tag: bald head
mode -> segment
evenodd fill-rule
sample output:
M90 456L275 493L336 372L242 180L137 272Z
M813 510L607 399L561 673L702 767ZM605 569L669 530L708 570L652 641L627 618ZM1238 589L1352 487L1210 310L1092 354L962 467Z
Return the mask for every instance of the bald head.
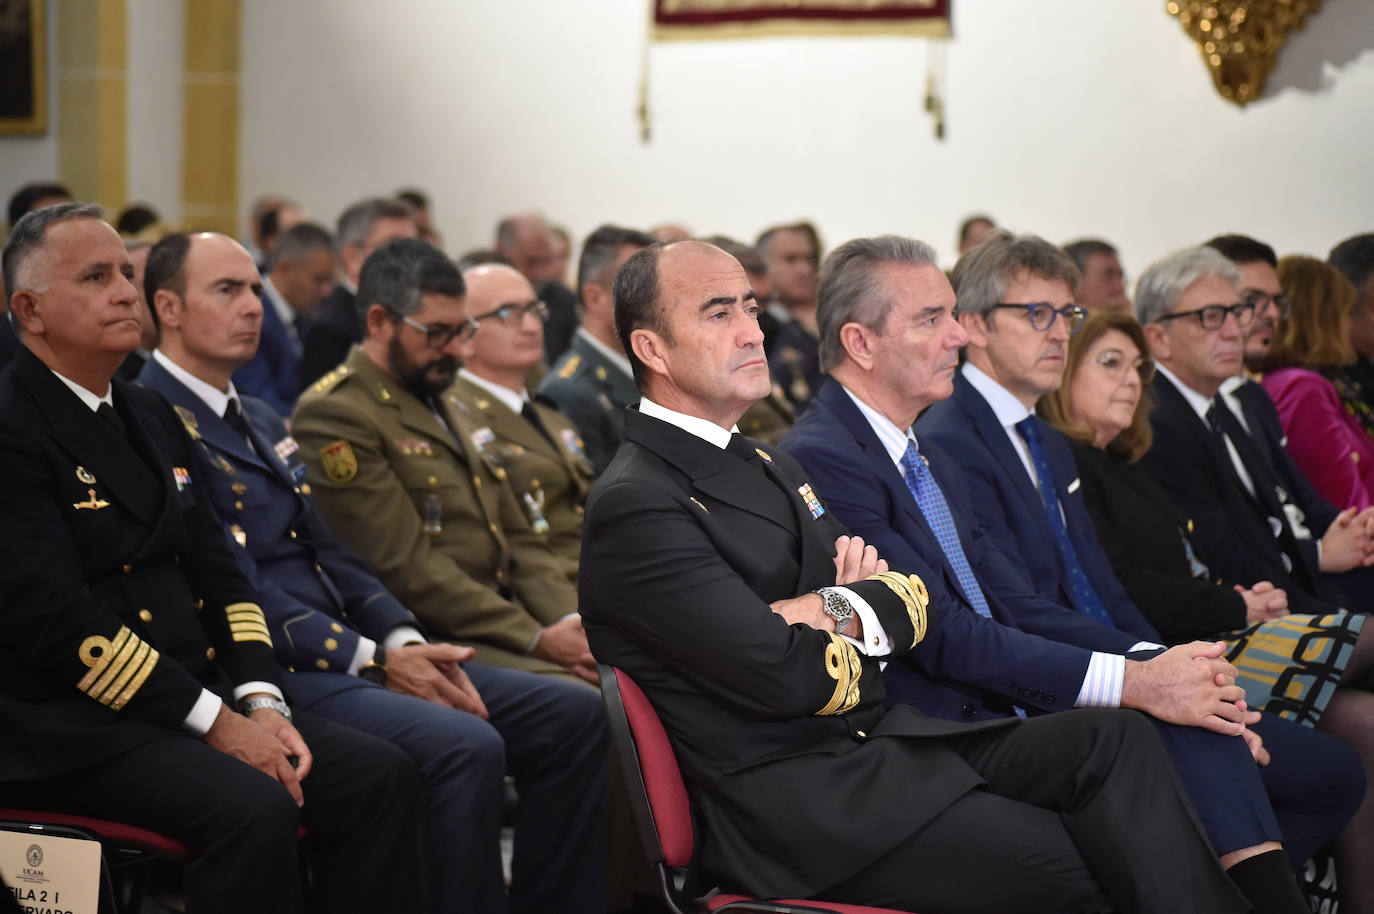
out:
M533 283L537 284L558 278L555 274L556 269L553 234L546 220L538 214L533 212L513 215L502 220L497 227L496 250L507 258L513 266Z
M479 322L480 330L466 345L462 356L467 370L489 381L516 391L523 390L526 373L543 357L544 311L529 280L514 268L500 264L484 264L464 272L468 313Z

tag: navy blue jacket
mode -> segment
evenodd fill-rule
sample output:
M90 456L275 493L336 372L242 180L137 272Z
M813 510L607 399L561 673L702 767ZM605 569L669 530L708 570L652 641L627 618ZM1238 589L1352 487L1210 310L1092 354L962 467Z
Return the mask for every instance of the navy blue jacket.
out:
M955 374L953 397L932 406L916 422L915 431L923 446L927 441L954 455L970 491L976 522L990 532L1004 556L1019 567L1023 577L1045 599L1066 607L1074 606L1055 544L1055 533L1040 495L991 407L961 372ZM1161 636L1127 596L1099 542L1079 489L1078 471L1067 441L1050 425L1036 418L1052 469L1071 544L1083 571L1118 629L1140 640L1163 643Z
M252 397L241 398L255 439L253 449L199 397L152 358L138 379L170 400L190 433L199 440L200 473L210 490L212 503L237 547L234 554L259 595L280 664L300 673L312 670L347 672L356 651L359 633L379 642L399 624L423 629L411 613L375 578L365 561L337 541L311 503L308 486L301 483L305 468L294 452L294 441L267 404ZM289 677L287 688L298 701L312 677L304 675Z
M263 313L259 345L255 356L232 375L234 384L239 393L263 399L280 416L289 416L293 410L300 388L301 346L281 319L265 291L262 297Z
M993 614L993 620L978 616L898 470L861 412L837 382L827 381L782 444L806 469L818 494L850 531L876 547L893 568L916 571L929 585L931 606L938 609L939 625L904 661L890 664L885 672L890 699L914 703L926 713L958 721L1008 713L1013 703L1029 709L1058 710L1072 707L1086 673L1091 649L1123 654L1139 639L1097 624L1078 613L1039 597L999 550L988 532L975 522L967 488L951 457L924 439L919 444L948 503L966 555Z

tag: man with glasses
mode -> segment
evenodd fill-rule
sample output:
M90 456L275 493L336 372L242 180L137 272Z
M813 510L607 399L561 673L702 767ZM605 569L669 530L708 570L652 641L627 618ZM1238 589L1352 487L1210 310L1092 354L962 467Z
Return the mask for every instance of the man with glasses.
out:
M1220 394L1224 383L1241 371L1248 329L1257 318L1255 301L1242 298L1243 277L1234 263L1211 247L1185 250L1150 267L1138 284L1136 308L1159 371L1151 389L1155 404L1151 417L1155 442L1144 459L1193 523L1211 565L1225 579L1270 580L1287 591L1291 609L1304 613L1326 613L1338 606L1364 607L1348 598L1359 590L1349 573L1374 562L1374 512L1338 511L1316 496L1297 504L1306 481L1296 469L1285 472L1286 453L1251 409L1234 410ZM1371 588L1363 587L1363 599L1368 602Z
M548 310L528 280L512 267L490 263L463 272L469 311L482 329L466 344L462 354L464 365L452 392L466 404L479 429L480 451L508 472L508 481L530 525L564 561L574 582L580 554L583 506L595 474L587 460L580 436L566 417L546 405L532 400L524 383L530 369L540 361L544 345L543 333Z
M782 445L806 468L812 485L849 532L869 543L893 566L922 575L939 627L907 656L894 658L883 673L889 702L909 702L930 716L965 722L1012 716L1013 709L1038 714L1094 706L1135 708L1152 717L1223 863L1247 895L1255 896L1262 872L1283 883L1291 900L1296 892L1284 854L1269 839L1292 822L1313 823L1312 806L1286 795L1272 815L1259 772L1241 741L1202 729L1239 732L1242 717L1231 685L1221 689L1213 677L1235 675L1214 645L1191 644L1160 652L1153 629L1106 624L1035 594L971 508L970 494L959 468L966 452L946 452L911 428L918 413L952 393L958 351L970 338L954 314L955 294L927 244L889 236L849 241L832 252L821 269L818 308L822 364L830 376ZM1322 757L1336 760L1332 783L1351 772L1353 761L1333 739L1276 719L1259 728L1289 777L1307 778ZM1290 837L1293 851L1304 856L1340 828L1350 809L1340 805L1322 826ZM1030 312L1035 326L1064 320L1047 306Z
M337 541L313 507L299 451L270 405L237 389L230 376L253 355L264 307L256 295L261 285L250 254L227 235L172 234L151 252L145 280L161 324L161 344L138 380L167 397L197 445L195 475L206 484L240 566L258 593L288 696L296 706L398 745L419 769L426 791L431 854L425 875L433 908L446 911L490 911L507 905L500 854L502 780L509 768L529 803L519 847L531 849L516 870L528 876L511 888L512 909L533 911L563 904L589 858L548 853L558 842L525 838L544 831L556 837L593 827L596 809L579 806L596 795L605 771L598 749L604 719L597 701L585 689L533 674L467 662L472 649L429 642L420 623L375 577L360 558ZM595 885L580 907L594 910Z
M316 502L337 536L369 560L382 583L418 616L434 636L472 646L479 662L595 682L595 671L577 611L577 590L543 536L534 531L508 483L508 471L482 450L490 432L450 390L463 348L480 326L468 316L462 275L442 253L422 241L399 238L370 255L361 274L358 301L366 336L341 367L323 378L301 398L291 427L307 467Z

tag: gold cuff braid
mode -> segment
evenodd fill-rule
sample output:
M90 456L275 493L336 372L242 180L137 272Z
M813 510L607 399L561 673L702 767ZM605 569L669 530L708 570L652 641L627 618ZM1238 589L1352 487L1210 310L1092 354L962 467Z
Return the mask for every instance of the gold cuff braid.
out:
M930 602L928 589L918 575L904 575L898 572L888 571L870 575L868 580L880 580L901 599L906 609L913 628L913 640L911 645L912 649L923 640L927 627L927 608Z
M835 690L827 704L816 712L816 716L826 716L846 713L857 705L860 699L859 683L862 675L862 663L855 647L837 634L830 633L831 642L825 650L826 673L837 682Z

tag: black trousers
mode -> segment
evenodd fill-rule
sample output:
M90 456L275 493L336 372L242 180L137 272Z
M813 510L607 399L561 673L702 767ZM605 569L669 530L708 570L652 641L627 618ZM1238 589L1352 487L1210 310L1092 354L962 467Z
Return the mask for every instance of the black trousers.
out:
M1251 908L1221 869L1152 725L1142 716L1128 711L1083 709L1029 719L1017 727L956 738L950 744L987 781L987 788L970 792L879 860L818 897L830 900L950 914L985 912L1143 912L1173 914L1184 911L1245 912ZM919 789L919 772L913 772L913 789Z
M45 780L0 783L0 803L86 815L135 825L178 839L200 853L186 868L184 888L188 909L198 914L241 914L248 911L346 913L427 911L420 890L424 853L424 792L416 767L399 749L381 740L300 711L294 722L312 752L315 764L302 784L306 804L300 809L279 782L193 737L173 734L96 765ZM302 898L297 835L300 824L309 830L303 846L310 865L309 899Z

